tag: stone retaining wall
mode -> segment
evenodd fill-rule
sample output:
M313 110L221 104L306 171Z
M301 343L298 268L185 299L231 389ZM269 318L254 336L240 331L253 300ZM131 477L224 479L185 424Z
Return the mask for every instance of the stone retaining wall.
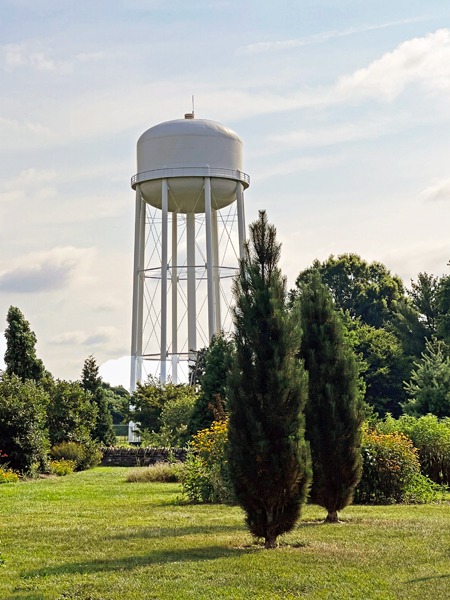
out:
M150 448L131 448L109 447L105 447L100 449L103 455L101 462L101 466L146 466L160 462L166 462L170 452L177 461L185 462L186 457L186 449Z

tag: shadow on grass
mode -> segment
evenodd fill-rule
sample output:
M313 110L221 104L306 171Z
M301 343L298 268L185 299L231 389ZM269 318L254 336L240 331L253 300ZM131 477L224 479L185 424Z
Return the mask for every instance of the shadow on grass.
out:
M436 579L440 579L449 578L450 576L450 574L445 574L447 575L442 575L425 577L412 580L404 582L408 584L413 583L425 581Z
M160 528L156 527L142 528L138 531L126 533L119 533L108 537L107 539L115 540L159 538L168 537L179 537L191 535L207 535L224 533L222 534L229 534L238 531L244 532L246 528L242 525L236 525L232 526L228 525L222 525L218 526L187 526Z
M99 559L87 562L73 563L68 563L53 567L47 567L30 571L21 575L25 579L38 576L43 577L54 575L71 574L84 574L104 572L132 570L139 567L155 564L198 562L210 561L222 558L229 558L235 556L254 552L254 550L248 549L225 548L219 546L211 547L184 549L169 551L155 551L145 555L138 555L130 556L118 559Z

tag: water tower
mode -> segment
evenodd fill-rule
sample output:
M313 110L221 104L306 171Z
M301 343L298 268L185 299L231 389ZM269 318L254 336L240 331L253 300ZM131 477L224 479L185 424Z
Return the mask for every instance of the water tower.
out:
M230 300L230 283L236 271L238 258L242 257L245 232L243 191L249 186L249 176L243 172L243 144L238 135L231 129L217 122L194 118L194 113L187 113L184 118L158 124L142 134L137 143L137 174L131 179L131 186L136 192L136 204L131 363L131 390L144 377L146 361L156 361L159 366L159 376L163 382L169 375L175 383L179 380L179 369L195 359L197 350L208 344L213 334L224 327L225 309Z

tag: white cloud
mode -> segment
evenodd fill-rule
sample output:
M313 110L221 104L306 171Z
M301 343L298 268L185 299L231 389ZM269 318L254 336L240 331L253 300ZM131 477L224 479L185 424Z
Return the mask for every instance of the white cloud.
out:
M419 17L415 18L389 22L378 25L363 25L342 30L334 30L322 32L301 38L277 41L263 42L255 43L239 47L236 54L252 54L270 51L284 50L288 50L309 45L323 43L334 38L344 37L373 30L382 29L394 26L427 20L431 17Z
M50 339L49 342L54 345L65 345L80 344L90 346L94 346L111 342L116 338L120 332L115 326L98 326L93 331L88 333L79 330L73 331L67 331L57 335Z
M269 136L268 140L286 147L318 147L344 143L366 139L372 139L384 135L393 133L399 126L399 120L386 119L370 120L357 122L348 122L330 126L297 130L291 131L287 133Z
M7 44L2 47L2 52L4 56L4 62L5 66L13 69L23 67L30 67L40 71L57 71L66 73L71 71L72 65L66 61L56 61L49 56L50 52L48 49L43 49L40 44L33 44L31 48L26 42L21 44Z
M130 389L131 361L130 356L123 356L122 358L109 360L102 364L99 368L99 373L105 382L109 383L114 386L121 385L127 389Z
M450 178L442 180L436 184L430 186L425 189L420 193L419 198L424 201L450 201Z
M418 83L427 91L450 90L450 29L442 29L421 38L416 38L402 43L392 52L386 53L379 59L372 62L368 67L358 70L351 75L341 77L335 88L336 93L348 98L363 97L375 97L390 101L399 95L409 83Z
M13 267L0 273L0 291L5 292L31 293L51 291L65 288L78 275L92 255L93 249L83 249L71 247L56 247L49 251L35 252L19 259Z
M67 331L50 338L49 343L56 345L64 345L81 344L86 338L85 332L81 331Z
M303 157L293 159L277 164L272 167L268 167L262 171L255 174L255 178L259 181L273 176L286 175L302 171L311 171L333 166L344 160L347 158L342 155L338 156Z

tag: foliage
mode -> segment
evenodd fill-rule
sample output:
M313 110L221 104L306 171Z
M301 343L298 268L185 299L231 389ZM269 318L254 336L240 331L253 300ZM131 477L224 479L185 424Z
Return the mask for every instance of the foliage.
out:
M105 394L108 406L108 409L112 416L113 422L114 425L118 425L124 422L123 406L129 406L131 395L123 386L113 386L106 382L102 381L101 384Z
M229 476L226 450L228 421L218 422L214 421L210 427L198 432L191 440L189 453L185 465L183 477L183 493L192 502L234 502L233 491Z
M45 470L48 462L47 454L50 446L46 427L46 411L49 400L44 390L33 380L27 378L24 383L16 374L9 375L5 373L0 380L0 438L2 445L2 449L7 455L12 468L27 472L38 467Z
M416 368L412 371L410 383L405 384L405 388L411 400L403 405L404 413L414 416L424 415L431 413L439 417L450 416L450 358L447 354L448 349L443 341L434 339L426 342L426 349L420 361L415 364Z
M300 344L299 314L297 308L288 311L286 281L278 267L281 249L276 240L276 229L268 224L265 211L260 211L258 220L250 226L250 239L233 286L233 292L236 306L234 310L234 340L235 348L229 380L228 403L229 416L228 445L229 471L237 501L246 513L246 523L253 535L265 538L266 548L275 547L277 536L291 530L299 517L301 506L306 498L310 477L308 449L304 437L304 421L302 412L307 396L307 377L297 356Z
M164 482L162 483L178 482L182 480L184 469L184 464L180 462L170 463L159 462L155 464L144 468L134 470L127 473L126 480L129 482Z
M364 435L362 446L363 470L361 480L355 491L354 501L358 503L377 503L382 504L405 501L407 494L411 494L411 484L420 473L420 464L417 450L410 439L402 433L395 433L382 434L374 430L367 430Z
M186 384L174 384L169 381L163 384L160 380L150 376L148 380L145 384L137 383L137 389L133 392L130 402L134 408L124 407L124 413L126 420L133 421L136 425L138 435L142 437L146 433L160 433L163 425L162 412L166 403L179 400L179 403L175 402L171 405L173 408L173 414L177 412L176 406L182 407L191 402L187 398L195 399L196 393L194 388ZM187 426L188 420L177 424ZM186 411L182 408L183 420L186 416ZM170 422L172 417L169 417L170 409L168 409L168 416Z
M417 277L417 282L411 280L411 289L408 293L415 307L419 313L427 331L427 337L430 338L436 331L437 318L439 313L436 298L436 293L439 287L439 278L429 274L420 272Z
M188 426L188 432L189 436L193 436L199 431L209 427L215 419L213 408L217 401L218 396L226 405L226 381L232 350L232 344L222 331L213 335L210 346L208 347L204 356L204 370L202 376L200 377L201 391L196 401Z
M23 382L27 379L31 379L39 383L44 375L45 370L42 361L36 357L35 345L37 340L35 333L31 331L29 323L24 317L21 311L16 307L10 306L7 315L7 326L4 334L6 339L7 347L4 358L6 366L6 374L11 375L16 374Z
M92 402L90 395L85 392L79 383L61 380L57 380L52 386L50 390L50 400L47 411L47 425L49 432L51 444L53 446L65 441L81 442L85 443L91 440L91 433L95 427L98 410L97 405Z
M84 363L81 379L81 386L83 390L91 395L91 402L97 406L98 410L94 426L91 432L91 438L106 446L112 446L116 443L116 438L113 426L112 416L109 410L106 395L102 386L102 380L99 374L99 368L94 357L91 354Z
M445 341L448 346L450 346L450 276L447 276L440 279L439 286L436 292L436 301L438 313L436 321L436 334Z
M309 282L313 273L318 273L332 295L336 308L348 312L352 318L360 317L364 323L379 328L391 321L391 316L396 310L398 301L406 294L403 283L399 277L391 274L389 270L381 263L377 262L367 263L359 255L352 253L336 256L332 255L322 263L316 259L312 266L300 273L296 282L298 288Z
M407 400L403 384L404 380L409 378L411 372L409 361L404 355L401 344L393 333L384 329L378 329L363 322L360 318L352 319L347 312L341 314L345 330L346 341L353 349L358 359L360 372L364 383L364 401L372 407L382 417L389 412L395 416L399 416L402 412L401 403Z
M81 443L71 441L69 442L65 441L56 445L51 448L51 455L54 460L59 461L69 461L75 463L75 470L80 471L92 468L98 465L102 458L102 453L92 441Z
M55 460L50 462L50 472L51 472L59 476L64 476L73 472L76 467L76 462L72 460L67 460L61 459L63 460Z
M377 428L380 433L388 433L401 432L409 437L418 451L422 474L428 477L437 484L450 484L450 418L440 420L435 415L429 414L419 418L403 415L397 420L388 415L384 421L377 423Z
M308 401L305 408L306 430L306 437L310 444L313 470L313 479L311 489L311 501L327 509L327 522L337 522L338 518L337 513L351 503L354 490L361 476L361 459L360 454L362 417L361 406L361 399L358 387L359 372L355 355L345 341L344 330L339 314L335 311L331 296L320 280L319 275L313 274L309 285L303 287L300 300L302 335L300 353L309 376L309 386Z

